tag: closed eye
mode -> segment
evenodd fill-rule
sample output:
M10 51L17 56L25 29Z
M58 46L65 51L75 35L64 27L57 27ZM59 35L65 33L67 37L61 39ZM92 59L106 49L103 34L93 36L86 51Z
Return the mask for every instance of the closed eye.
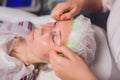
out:
M52 40L55 45L60 45L61 43L61 35L59 31L54 31L56 32L53 32L52 36Z
M55 33L53 33L52 36L52 40L55 45Z
M56 39L55 41L56 34L55 30L53 33L52 31L52 40L54 44L55 44ZM56 27L56 25L57 21L55 22L54 23L54 27Z
M55 22L54 23L54 27L56 27L56 25L57 21Z
M61 32L57 29L55 29L52 33L52 42L56 45L60 45L61 43ZM54 26L56 28L57 21L56 23L55 21Z
M53 32L52 35L52 40L55 45L58 43L59 39L59 35L55 32Z

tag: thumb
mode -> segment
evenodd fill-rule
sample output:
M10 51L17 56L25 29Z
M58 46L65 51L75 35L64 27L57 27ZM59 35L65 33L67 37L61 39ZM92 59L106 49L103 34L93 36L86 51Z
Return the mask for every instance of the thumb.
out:
M72 18L78 14L80 12L76 10L78 9L74 8L72 9L68 12L65 13L60 16L60 20L67 20Z

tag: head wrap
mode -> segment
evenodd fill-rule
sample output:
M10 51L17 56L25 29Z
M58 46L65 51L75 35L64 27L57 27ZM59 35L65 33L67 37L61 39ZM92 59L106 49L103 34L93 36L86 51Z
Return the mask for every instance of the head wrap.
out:
M73 20L72 31L70 34L69 38L67 42L67 47L71 49L72 51L76 52L76 54L80 56L88 65L91 65L94 59L96 48L96 42L94 36L94 31L91 24L90 19L87 18L82 15L80 15L80 16L76 18Z

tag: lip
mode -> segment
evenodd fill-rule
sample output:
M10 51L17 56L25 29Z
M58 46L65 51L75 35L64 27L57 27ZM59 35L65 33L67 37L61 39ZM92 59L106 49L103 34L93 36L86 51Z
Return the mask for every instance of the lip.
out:
M32 39L34 40L34 31L32 31L31 34Z

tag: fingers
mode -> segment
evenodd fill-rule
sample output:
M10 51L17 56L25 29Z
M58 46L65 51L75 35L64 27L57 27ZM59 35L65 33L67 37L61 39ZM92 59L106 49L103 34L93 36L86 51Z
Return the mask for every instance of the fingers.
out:
M71 51L71 50L64 46L61 47L60 46L58 50L56 47L56 51L50 51L49 56L50 54L50 62L54 67L58 67L60 66L56 66L59 65L66 64L70 62L77 62L75 61L79 59L80 58L76 55L77 54ZM64 57L60 57L62 56L58 55L58 52L62 52L60 53L64 54Z
M75 55L75 53L65 46L62 46L57 49L56 50L61 53L64 54L64 58L71 60L74 60L75 56L74 53Z
M50 53L50 62L52 66L52 67L54 70L57 76L58 75L59 76L60 72L59 74L60 71L58 70L61 70L63 64L66 64L67 60L67 59L62 57L58 55L56 51L50 51L49 55Z
M62 57L57 54L58 53L54 51L50 51L50 62L53 62L58 64L62 62L63 63L65 61L67 61L67 59Z
M72 17L70 17L71 15L70 14L66 16L66 15L63 15L64 13L69 13L72 10L72 8L69 2L60 3L52 10L51 15L53 18L57 20L62 20L67 18L67 16L69 16L68 18L70 19ZM63 15L63 16L62 15Z
M60 20L67 20L72 18L78 13L76 8L71 9L69 12L67 12L65 13L60 16Z

